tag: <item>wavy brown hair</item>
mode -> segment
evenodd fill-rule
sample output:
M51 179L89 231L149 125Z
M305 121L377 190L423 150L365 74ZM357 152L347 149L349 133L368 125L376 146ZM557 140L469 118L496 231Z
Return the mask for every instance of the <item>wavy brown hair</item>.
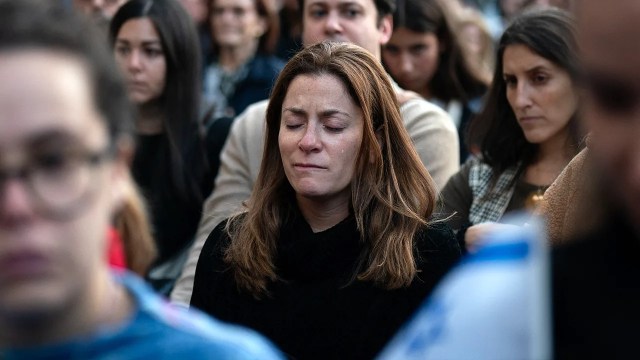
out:
M297 206L291 201L294 191L285 175L278 143L283 102L292 81L300 75L320 76L331 75L341 80L353 100L362 110L364 121L363 138L356 162L355 173L351 183L351 206L364 247L359 264L353 275L354 279L373 282L381 287L391 289L407 286L412 282L417 273L414 249L414 239L418 230L426 224L434 209L436 189L432 179L423 165L403 125L396 96L388 77L378 60L365 50L352 44L324 42L306 48L293 57L281 72L273 89L266 115L267 128L262 163L253 194L247 205L247 213L232 217L226 225L231 241L225 252L224 260L231 268L238 286L258 297L268 293L268 283L279 279L274 263L276 247L281 227Z

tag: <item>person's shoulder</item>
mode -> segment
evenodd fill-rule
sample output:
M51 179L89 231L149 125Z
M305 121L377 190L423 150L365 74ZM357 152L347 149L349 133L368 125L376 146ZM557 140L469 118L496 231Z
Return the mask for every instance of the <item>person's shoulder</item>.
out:
M267 79L272 80L273 74L278 74L286 64L284 60L272 55L262 54L257 54L251 62L251 72Z
M457 134L457 130L453 121L449 115L443 109L421 97L409 97L400 106L401 115L406 126L417 123L434 128L437 127ZM404 90L401 90L396 92L401 95Z
M252 104L247 107L241 114L236 117L236 122L240 121L247 122L259 122L264 123L266 114L269 103L269 99L265 99Z
M432 221L427 225L420 228L415 237L415 243L416 249L423 259L429 261L435 259L439 259L443 257L448 258L450 257L459 258L462 253L457 240L453 231L444 221Z
M250 105L233 120L230 133L235 134L242 134L243 138L251 134L261 137L265 129L266 119L266 114L269 102L267 98L266 100L259 101Z
M273 345L264 338L251 330L223 323L207 316L195 309L188 309L170 304L160 298L142 284L140 280L130 278L126 280L127 286L133 293L139 305L139 313L135 318L131 329L127 330L129 334L137 334L136 339L140 348L147 348L144 343L148 342L149 347L144 356L157 356L161 358L179 358L189 356L198 358L237 359L281 359L280 355Z
M459 244L451 228L445 223L441 221L432 221L417 232L414 238L414 250L416 265L419 272L418 277L423 281L425 285L431 286L455 265L463 255Z
M440 221L433 221L426 225L421 228L417 235L418 245L428 247L448 245L451 241L455 241L455 236L452 229L444 222Z

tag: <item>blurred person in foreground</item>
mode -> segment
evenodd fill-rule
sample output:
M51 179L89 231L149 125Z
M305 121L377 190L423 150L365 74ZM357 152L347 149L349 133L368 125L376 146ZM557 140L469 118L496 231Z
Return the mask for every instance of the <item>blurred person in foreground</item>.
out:
M634 0L618 0L606 2L595 0L583 0L575 3L578 39L582 66L581 85L583 94L581 120L589 135L587 152L577 159L579 173L594 180L589 184L579 183L580 188L568 187L568 192L582 192L591 202L565 202L565 207L581 207L570 211L578 214L571 217L577 227L585 227L581 222L594 222L586 233L580 231L578 237L566 239L551 252L551 297L527 298L533 302L552 301L552 317L530 316L529 322L550 321L554 329L548 336L553 345L553 359L631 359L640 357L640 349L637 345L637 328L640 321L640 180L640 70L640 47L634 45L640 36L640 3ZM471 327L475 334L485 334L496 321L496 310L510 298L517 297L522 288L496 282L505 272L492 273L494 285L502 284L500 293L480 292L487 302L469 301L469 316L459 320L466 326L456 333L450 328L452 305L447 303L438 304L443 311L438 322L426 312L416 318L427 325L434 322L436 326L423 326L418 336L428 337L425 348L432 347L438 337L453 348L467 349L470 359L482 358L470 345L471 341L455 341ZM503 311L499 322L508 323L499 339L526 329L507 311ZM528 256L525 250L483 255L484 260L507 260L517 254ZM415 353L415 338L406 337L398 344ZM493 351L509 344L485 342L481 344L483 350ZM479 253L462 263L473 264L473 258L484 253L481 248ZM526 289L536 285L530 277ZM459 293L456 300L467 297L466 293ZM494 353L489 359L500 358ZM573 172L562 176L572 177Z
M352 44L325 42L305 48L289 61L276 82L267 112L267 127L263 159L256 185L261 191L254 192L246 205L246 212L232 217L216 227L205 243L197 267L191 305L223 320L251 327L269 337L289 355L301 359L371 359L429 293L438 281L460 257L460 250L452 231L441 223L431 221L437 190L419 158L402 123L394 91L384 69L370 53Z
M592 0L582 0L575 3L584 73L584 124L589 133L589 154L595 170L589 174L597 179L599 189L603 194L602 201L590 204L583 209L588 212L590 208L603 209L602 224L598 228L564 246L557 248L552 257L555 346L556 358L637 358L640 354L637 344L637 326L640 321L640 183L640 70L640 48L637 44L640 36L640 3L633 0L619 0L604 2Z
M126 93L109 50L90 24L63 8L28 0L0 1L0 359L45 358L179 358L191 356L206 358L278 358L277 353L262 339L247 331L216 323L196 313L188 314L163 302L131 273L110 273L105 257L107 230L115 211L122 205L128 173L127 163L132 154L132 116Z
M181 276L172 295L172 301L188 305L193 285L193 275L202 246L210 232L223 220L243 208L241 203L250 197L260 169L264 142L265 117L268 101L263 101L252 105L235 120L224 148L220 156L221 164L214 191L203 206L203 214L195 242ZM302 41L305 46L328 40L353 43L367 50L380 62L381 56L381 47L389 40L393 26L392 15L395 8L395 0L357 0L346 2L339 0L299 0L302 17ZM456 128L452 120L443 110L412 92L405 91L392 82L399 105L403 123L422 162L433 179L437 189L441 189L450 176L459 169L459 142Z

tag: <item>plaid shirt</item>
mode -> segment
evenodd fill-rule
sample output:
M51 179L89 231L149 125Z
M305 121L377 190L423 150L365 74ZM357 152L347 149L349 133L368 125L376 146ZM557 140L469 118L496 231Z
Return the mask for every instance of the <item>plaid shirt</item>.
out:
M469 175L469 185L473 195L473 199L469 213L469 222L474 225L485 222L496 222L502 217L512 197L515 188L514 181L517 174L519 165L511 167L501 173L494 182L493 176L494 174L490 166L477 157L470 157L468 161L471 165Z

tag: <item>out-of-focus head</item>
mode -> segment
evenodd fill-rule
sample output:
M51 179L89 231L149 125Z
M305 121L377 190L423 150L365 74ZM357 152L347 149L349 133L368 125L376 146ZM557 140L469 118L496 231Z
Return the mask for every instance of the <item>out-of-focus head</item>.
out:
M389 41L383 48L382 54L385 65L391 74L401 87L420 93L424 92L437 70L440 63L441 54L445 51L450 51L453 43L453 36L448 22L440 5L434 0L407 0L399 3L393 17L393 32Z
M114 15L121 5L125 3L128 0L73 0L74 7L83 13L92 17L99 20L110 20Z
M267 112L267 128L266 147L261 174L275 183L290 183L296 191L310 185L315 186L322 191L327 187L338 184L341 190L346 187L348 193L368 192L365 186L374 186L393 161L389 159L397 155L395 146L390 143L391 139L403 146L410 147L410 140L403 134L403 127L395 95L384 70L377 60L367 52L354 45L324 42L308 47L292 58L282 71L274 87ZM323 98L311 95L318 91L325 91L340 108ZM305 163L319 167L304 169ZM334 94L329 91L332 86Z
M504 18L508 20L518 15L528 4L532 0L498 0L498 8L500 15Z
M189 89L199 84L201 63L199 40L193 22L182 6L175 0L129 0L115 15L110 26L110 39L114 48L116 60L126 77L131 100L140 105L163 98L167 101L178 99ZM187 103L182 106L192 106Z
M462 49L467 52L470 58L481 71L488 74L492 74L495 62L495 52L493 39L487 23L479 11L472 8L464 8L456 13L455 30L458 34Z
M275 0L209 0L210 14L209 20L211 25L212 36L217 47L227 47L236 48L246 46L253 43L257 43L256 48L258 52L272 54L275 50L279 35L279 20Z
M132 114L125 90L116 67L103 39L92 24L65 9L34 0L2 0L0 4L0 326L3 332L10 331L11 327L49 321L73 307L107 269L105 258L106 234L113 213L120 205L127 176L127 159L131 151Z
M640 61L640 48L637 44L640 37L640 3L633 0L614 0L605 2L590 0L582 0L575 3L577 17L581 55L585 70L584 123L591 134L589 148L606 178L605 183L626 207L634 224L640 224L640 69L637 65Z
M192 18L196 25L201 25L206 23L208 18L209 10L209 0L180 0L182 5Z
M328 40L353 43L371 52L376 58L380 59L380 47L387 43L391 35L392 29L392 16L395 6L395 0L355 0L351 1L337 0L299 0L303 22L302 41L305 46Z

